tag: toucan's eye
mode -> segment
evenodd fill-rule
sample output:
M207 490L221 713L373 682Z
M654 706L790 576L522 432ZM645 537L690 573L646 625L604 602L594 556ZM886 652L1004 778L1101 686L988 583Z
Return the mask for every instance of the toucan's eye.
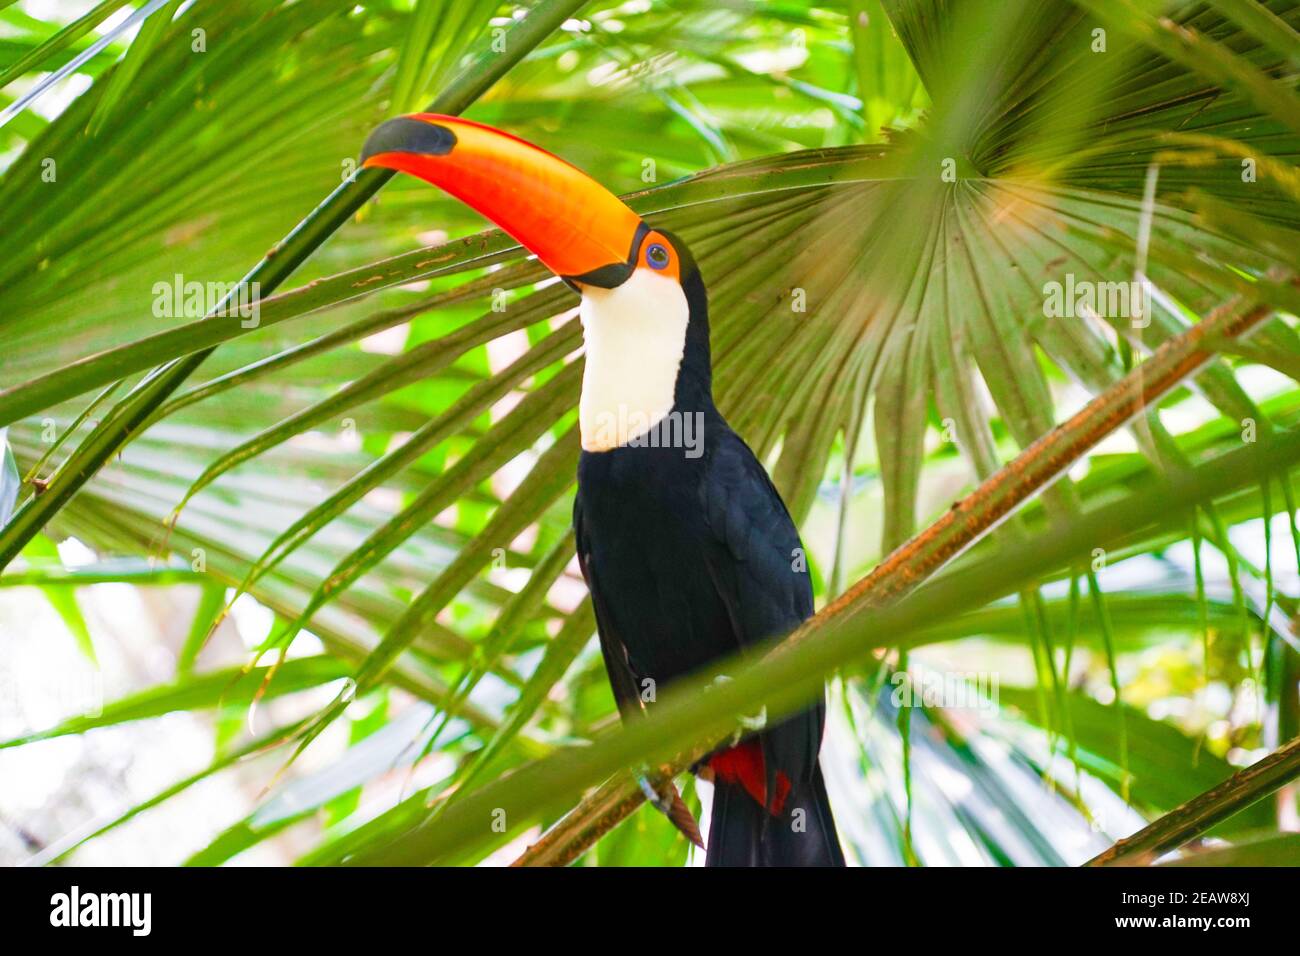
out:
M654 243L647 248L646 255L646 260L649 265L656 270L660 270L664 268L669 264L670 258L668 252L662 244Z

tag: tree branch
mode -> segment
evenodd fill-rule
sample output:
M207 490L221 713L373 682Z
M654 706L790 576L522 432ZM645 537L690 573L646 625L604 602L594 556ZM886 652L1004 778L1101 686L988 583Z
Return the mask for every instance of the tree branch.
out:
M1122 840L1087 862L1084 866L1142 865L1200 835L1217 824L1274 792L1300 774L1300 736L1256 763L1236 773L1220 784L1177 807L1133 835Z
M1236 299L1215 310L1202 321L1161 345L1147 360L1087 404L1082 410L1037 440L926 529L893 552L863 578L800 627L771 653L777 657L832 627L863 616L868 611L896 602L1006 519L1015 508L1055 481L1077 460L1108 435L1134 418L1210 360L1221 342L1244 335L1273 313L1271 307L1262 303L1246 310ZM586 798L511 865L516 866L563 866L569 864L639 807L644 797L631 777L619 774ZM712 749L712 744L680 755L661 769L668 778L681 772Z

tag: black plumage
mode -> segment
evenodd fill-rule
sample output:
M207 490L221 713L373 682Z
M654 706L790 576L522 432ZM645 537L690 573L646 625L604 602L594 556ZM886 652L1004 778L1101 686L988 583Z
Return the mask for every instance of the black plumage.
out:
M681 280L690 310L684 354L676 382L673 413L701 424L699 454L681 447L627 446L581 454L574 517L579 560L594 603L601 645L614 694L625 720L641 711L642 700L682 676L794 628L813 613L812 588L796 528L761 463L720 415L712 399L707 299L703 281L681 242L672 240L683 261ZM824 722L824 702L812 706L747 738L761 746L768 801L781 804L780 813L771 813L738 783L717 779L708 854L709 865L844 865L817 760ZM780 802L781 774L788 782L788 794Z

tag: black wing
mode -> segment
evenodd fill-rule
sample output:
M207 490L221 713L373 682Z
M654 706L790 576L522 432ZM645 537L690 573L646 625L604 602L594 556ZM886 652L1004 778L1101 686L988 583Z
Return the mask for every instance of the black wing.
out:
M807 559L794 524L780 496L760 462L739 436L727 428L713 445L701 491L706 520L713 544L707 560L714 583L727 608L740 646L747 648L791 631L813 614L813 595ZM779 768L796 780L810 780L815 770L824 720L824 702L819 698L815 704L761 733L769 779Z
M795 628L813 613L813 595L806 557L794 524L780 496L760 462L739 436L729 430L712 449L701 491L707 524L720 551L711 555L710 566L732 613L740 645L750 646Z

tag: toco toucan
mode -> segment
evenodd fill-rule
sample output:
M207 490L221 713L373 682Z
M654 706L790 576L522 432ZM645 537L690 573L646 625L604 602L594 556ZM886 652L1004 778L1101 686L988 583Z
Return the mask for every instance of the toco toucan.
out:
M582 443L574 517L579 563L593 602L604 662L623 719L642 713L643 701L676 679L793 629L814 612L811 585L796 528L761 463L721 416L712 398L707 294L698 266L680 238L649 225L612 193L560 158L504 132L462 119L429 113L390 119L375 129L364 146L361 165L401 170L435 184L492 220L578 293L586 353L578 415ZM824 700L813 705L777 723L746 724L755 730L714 752L695 768L715 785L707 865L844 865L818 758L824 723Z

